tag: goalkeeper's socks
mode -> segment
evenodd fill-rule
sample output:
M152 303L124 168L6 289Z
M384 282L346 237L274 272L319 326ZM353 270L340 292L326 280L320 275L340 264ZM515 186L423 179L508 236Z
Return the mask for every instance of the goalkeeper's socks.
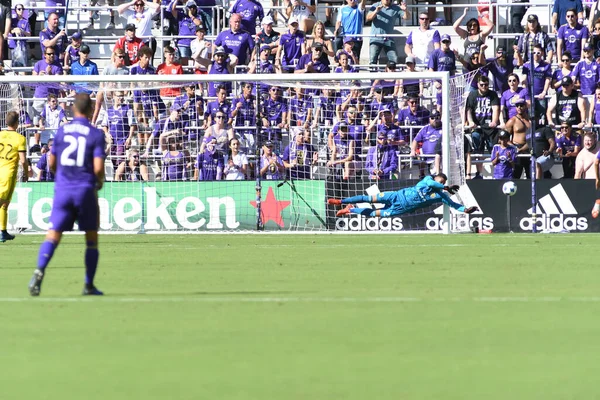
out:
M350 212L354 214L359 214L365 216L375 216L376 210L375 210L371 208L354 208L350 209Z
M50 261L57 246L54 242L49 240L45 240L41 245L39 250L38 259L38 269L44 271Z
M370 204L371 200L370 196L366 195L358 195L356 196L351 197L347 198L341 200L342 204L347 204L362 203L366 202Z
M0 230L4 231L2 232L6 231L7 227L7 208L3 207L0 207Z
M87 246L85 254L85 264L86 270L85 281L86 285L93 285L94 278L96 273L99 256L99 252L97 247L97 243L93 242L87 242Z

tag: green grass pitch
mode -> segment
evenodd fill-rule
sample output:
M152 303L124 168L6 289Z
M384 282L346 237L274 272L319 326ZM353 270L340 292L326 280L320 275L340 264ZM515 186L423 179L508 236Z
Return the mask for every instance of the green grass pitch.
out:
M14 242L0 244L0 399L5 400L38 399L144 400L165 399L371 400L392 399L591 399L600 397L597 380L600 375L600 275L598 257L599 235L490 235L102 235L97 286L108 294L102 298L81 298L83 275L83 237L66 236L49 267L40 298L29 299L26 286L33 271L42 236L19 235Z

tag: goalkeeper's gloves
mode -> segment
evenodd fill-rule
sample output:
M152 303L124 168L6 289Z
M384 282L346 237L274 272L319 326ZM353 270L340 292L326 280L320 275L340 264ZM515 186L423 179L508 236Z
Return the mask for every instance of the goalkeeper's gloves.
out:
M450 186L444 186L444 190L445 190L451 194L453 195L457 192L459 191L460 187L459 185L454 185Z
M480 210L479 209L477 206L473 206L468 208L463 211L467 214L469 214L473 213Z

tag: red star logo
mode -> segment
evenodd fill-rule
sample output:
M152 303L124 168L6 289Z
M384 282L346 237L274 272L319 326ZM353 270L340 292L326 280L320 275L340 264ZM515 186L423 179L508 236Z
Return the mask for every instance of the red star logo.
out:
M267 195L265 200L261 202L261 215L263 224L265 224L271 220L273 221L281 227L284 227L284 223L283 218L281 214L284 209L290 205L291 201L278 201L275 197L272 187L269 187ZM256 201L250 201L251 205L255 208L257 208Z

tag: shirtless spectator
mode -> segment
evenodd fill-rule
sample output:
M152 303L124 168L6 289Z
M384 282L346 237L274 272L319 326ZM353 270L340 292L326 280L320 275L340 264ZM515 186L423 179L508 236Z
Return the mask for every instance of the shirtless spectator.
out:
M583 138L583 147L576 158L576 167L574 179L595 179L595 162L597 159L598 149L596 135L592 132L587 132Z
M515 102L517 114L506 122L506 129L512 136L512 143L517 148L518 152L517 156L523 154L530 154L530 149L527 140L527 134L531 128L531 123L527 109L525 100L522 97ZM531 179L531 165L529 157L518 157L513 169L513 179L520 179L524 170L527 179Z

